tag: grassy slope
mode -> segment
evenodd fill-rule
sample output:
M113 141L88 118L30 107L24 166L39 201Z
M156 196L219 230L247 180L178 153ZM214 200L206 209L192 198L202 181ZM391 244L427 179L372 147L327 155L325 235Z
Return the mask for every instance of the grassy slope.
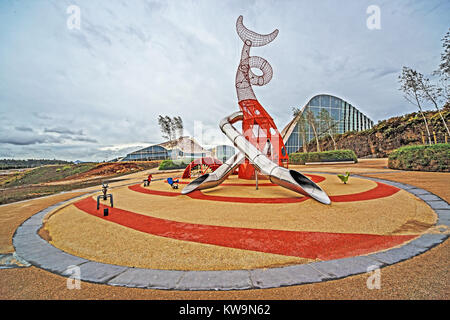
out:
M88 163L84 164L53 165L44 166L33 169L25 172L17 174L12 180L5 183L2 187L12 187L56 181L61 180L74 175L89 171L98 165L94 163Z
M105 179L109 179L127 174L157 167L160 162L135 162L137 163L102 164L91 163L60 165L52 165L39 167L28 171L15 173L7 176L0 177L0 204L4 204L66 191L98 185ZM79 179L81 176L81 181L68 181L67 183L55 185L45 185L45 183L72 179ZM96 176L100 175L103 177L90 178L85 176L92 172ZM104 167L113 166L114 170L105 170ZM127 170L115 170L117 165L120 168L127 168Z

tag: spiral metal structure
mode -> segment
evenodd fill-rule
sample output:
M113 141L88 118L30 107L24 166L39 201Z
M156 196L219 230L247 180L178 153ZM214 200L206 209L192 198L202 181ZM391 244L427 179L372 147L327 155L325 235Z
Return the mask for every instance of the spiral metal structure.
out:
M282 138L273 120L267 112L258 101L253 90L252 86L263 86L271 81L273 74L273 70L269 62L262 57L250 55L250 48L255 47L260 47L268 44L276 38L279 32L277 28L270 34L263 35L250 30L243 25L243 17L239 16L236 23L236 30L238 35L243 42L243 47L241 55L241 59L237 70L235 84L237 92L238 101L240 108L243 113L243 120L242 127L244 136L259 150L264 151L271 160L281 166L287 167L288 163L288 158ZM249 179L254 178L255 174L254 168L247 159L239 168L239 177ZM260 75L256 75L251 69L258 69L263 73ZM268 151L264 149L269 142L271 147Z

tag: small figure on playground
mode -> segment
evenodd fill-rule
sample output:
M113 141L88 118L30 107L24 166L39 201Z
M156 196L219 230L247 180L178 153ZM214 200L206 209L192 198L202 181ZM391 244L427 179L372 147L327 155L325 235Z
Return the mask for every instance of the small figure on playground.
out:
M152 178L152 174L149 174L147 179L145 180L144 181L144 187L147 186L149 186L151 182Z
M345 184L347 184L350 174L351 173L347 172L346 173L345 175L341 174L339 174L337 175L340 180Z
M167 179L167 183L174 189L178 189L178 187L179 179L175 180L172 180L174 179L170 177L168 178Z
M101 197L103 201L106 201L108 198L109 196L110 200L110 204L112 208L113 206L113 195L111 194L107 194L108 186L109 188L108 183L104 183L103 181L102 186L102 195L97 196L97 210L99 210L100 204L100 199Z

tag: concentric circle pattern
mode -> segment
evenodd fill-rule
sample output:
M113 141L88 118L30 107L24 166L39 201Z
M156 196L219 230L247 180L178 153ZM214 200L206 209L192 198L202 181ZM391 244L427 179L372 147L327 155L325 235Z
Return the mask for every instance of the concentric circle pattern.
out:
M257 191L253 182L232 177L220 186L209 190L196 191L188 195L181 195L181 190L190 181L181 181L178 189L173 189L163 181L156 181L146 188L140 184L114 189L114 209L105 201L97 211L96 195L83 198L53 213L44 225L50 236L50 245L65 252L66 256L73 256L100 265L164 272L164 276L190 273L202 275L209 272L215 275L224 273L247 279L248 275L243 271L268 270L275 272L300 269L307 273L311 271L310 265L350 260L365 265L370 261L376 265L389 264L368 258L404 247L423 238L427 230L436 224L436 214L430 206L412 194L396 186L380 181L351 177L349 184L343 184L336 176L327 174L316 174L309 177L329 193L332 204L327 206L273 184L266 180L260 181ZM182 282L161 288L183 288ZM300 274L293 283L306 283ZM207 287L225 289L218 285L211 284ZM103 212L107 207L109 214L104 217ZM190 286L183 289L200 289ZM316 281L325 280L319 277Z

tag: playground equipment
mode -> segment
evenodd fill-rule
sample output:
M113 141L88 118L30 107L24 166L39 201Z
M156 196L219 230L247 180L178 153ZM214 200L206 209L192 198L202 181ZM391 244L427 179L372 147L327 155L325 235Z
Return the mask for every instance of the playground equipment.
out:
M166 178L168 179L166 180L169 185L174 189L178 189L178 187L179 179L175 180L173 178L169 177L170 178Z
M350 175L350 174L348 171L344 174L346 175L340 174L337 175L340 180L345 184L347 183Z
M107 183L102 183L102 195L97 196L97 210L99 210L100 204L100 199L101 197L103 201L106 201L109 197L110 199L110 206L113 207L113 195L111 194L107 194L108 187L109 187ZM107 211L106 214L107 216Z
M215 187L219 185L228 178L228 177L234 170L238 166L244 162L245 156L243 153L239 152L230 158L222 165L218 168L212 173L208 173L201 176L194 180L182 189L182 194L187 194L195 190L199 190L211 188Z
M250 48L263 46L274 40L278 34L278 29L267 35L261 35L246 28L243 24L243 17L239 16L236 25L237 32L244 44L235 82L240 110L225 118L220 123L220 129L233 143L240 151L212 173L205 174L194 180L183 189L182 193L186 194L196 190L211 188L221 184L235 168L239 165L239 178L250 179L256 175L255 168L263 174L269 177L271 182L304 195L309 196L318 201L325 204L330 204L331 202L328 196L318 185L302 174L294 170L287 169L288 163L288 157L284 144L273 120L258 101L252 89L252 85L263 86L271 80L273 73L272 67L265 59L255 56L250 56ZM242 121L242 134L232 126L238 121ZM250 68L255 68L263 71L261 76L255 75Z
M195 172L199 172L201 176L202 175L206 174L208 170L209 171L213 172L223 164L220 160L212 157L202 157L204 158L199 158L192 161L186 168L183 173L182 178L185 179L191 178L194 176Z
M149 174L147 179L143 180L144 184L144 188L146 186L149 186L151 182L152 178L152 174Z
M242 130L244 137L260 150L264 148L268 139L272 146L266 156L272 161L281 166L288 167L288 156L281 136L273 120L257 99L251 85L263 86L271 81L273 74L273 70L268 61L261 57L255 56L250 56L250 51L251 47L258 47L266 45L273 41L277 36L279 31L277 29L267 35L262 35L254 32L246 28L243 24L243 17L239 16L237 20L236 27L238 35L244 43L241 55L241 60L236 75L235 83L239 107L243 114L242 125ZM239 178L250 179L254 177L254 167L247 158L244 164L240 165L239 170ZM263 74L259 76L252 72L252 68L259 69Z

